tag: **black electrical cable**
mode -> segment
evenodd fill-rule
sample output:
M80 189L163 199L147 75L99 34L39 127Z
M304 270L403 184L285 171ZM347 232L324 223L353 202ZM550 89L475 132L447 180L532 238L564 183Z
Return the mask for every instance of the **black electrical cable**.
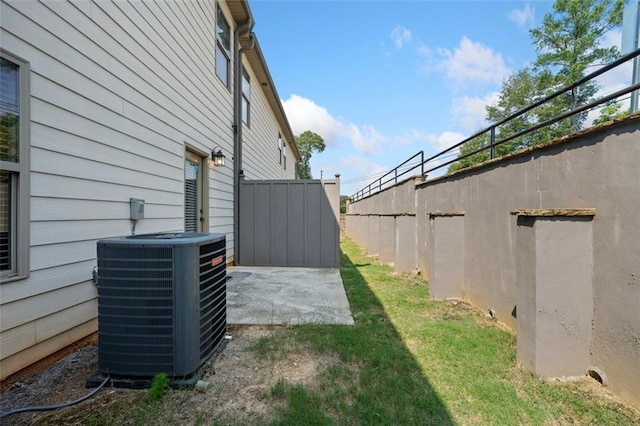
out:
M74 405L84 401L90 398L96 394L101 388L105 386L110 379L110 376L107 376L104 380L98 387L88 394L78 399L64 403L54 405L42 406L26 407L13 410L2 413L0 413L0 419L13 415L26 412L39 411L48 411L66 407Z

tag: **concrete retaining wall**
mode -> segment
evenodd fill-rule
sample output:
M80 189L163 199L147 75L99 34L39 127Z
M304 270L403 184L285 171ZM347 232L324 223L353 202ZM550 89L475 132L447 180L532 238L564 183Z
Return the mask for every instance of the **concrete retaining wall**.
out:
M346 233L371 255L378 256L381 262L393 264L396 270L403 271L415 271L417 267L416 257L417 249L417 240L415 232L415 211L416 207L415 184L423 181L418 178L410 178L373 196L349 205L346 217Z
M640 367L640 115L607 126L594 129L511 157L424 183L412 180L350 205L350 212L362 215L348 217L347 234L356 229L356 242L367 242L361 223L377 214L392 213L387 205L414 207L415 216L395 216L395 265L402 263L398 258L412 258L402 248L414 249L413 266L422 269L430 280L431 292L436 297L462 297L484 310L492 312L500 321L518 332L518 360L541 376L582 375L589 368L595 368L604 375L610 389L636 404L640 404L640 381L635 373ZM393 232L384 227L378 230L378 241L388 241L380 232ZM413 229L397 229L400 219ZM413 203L407 193L414 186ZM401 270L411 266L411 260Z

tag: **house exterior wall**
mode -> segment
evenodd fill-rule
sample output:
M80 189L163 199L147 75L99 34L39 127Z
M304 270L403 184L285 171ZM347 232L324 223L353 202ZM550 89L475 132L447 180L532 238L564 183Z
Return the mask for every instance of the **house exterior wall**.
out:
M243 167L246 179L296 179L296 161L291 147L294 141L287 139L283 130L278 124L273 112L269 106L264 92L264 88L255 74L249 71L248 62L245 60L245 66L250 75L251 83L251 108L249 124L243 123ZM284 164L284 159L280 160L278 141L279 134L283 141L283 149L286 149L286 170Z
M234 256L233 169L233 75L227 89L215 72L216 26L216 2L118 2L60 1L46 2L2 1L0 7L2 48L30 62L30 265L29 278L0 284L0 380L97 330L96 286L89 280L96 261L96 240L130 234L129 197L145 199L145 218L137 222L135 233L184 231L184 161L187 148L207 158L216 145L226 154L226 167L208 167L204 184L208 199L208 231L227 234L228 259ZM269 142L277 147L277 132L283 127L265 101L265 92L255 78L251 115L257 124L246 130L245 173L253 178L294 178L296 157L290 150L291 169L284 170L274 159L261 153ZM219 3L231 27L231 37L236 24L226 2Z

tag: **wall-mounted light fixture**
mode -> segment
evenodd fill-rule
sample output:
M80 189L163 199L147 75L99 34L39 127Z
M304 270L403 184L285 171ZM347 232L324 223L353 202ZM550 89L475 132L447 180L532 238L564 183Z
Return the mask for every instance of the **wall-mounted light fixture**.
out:
M217 167L222 166L224 166L225 162L225 156L222 152L221 148L219 147L215 147L211 153L211 161L213 165Z

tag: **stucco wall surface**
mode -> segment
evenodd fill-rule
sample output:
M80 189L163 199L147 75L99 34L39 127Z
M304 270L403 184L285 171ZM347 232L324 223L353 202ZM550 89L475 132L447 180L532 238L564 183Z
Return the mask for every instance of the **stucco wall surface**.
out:
M511 211L546 209L596 209L591 223L592 265L592 322L589 339L589 363L606 374L611 390L636 404L640 404L640 381L634 372L640 371L640 166L640 115L626 120L579 134L536 149L452 175L415 185L415 241L418 265L431 280L434 276L434 227L429 226L429 213L455 212L463 217L463 254L451 253L463 262L465 294L458 295L485 310L492 310L500 321L515 330L517 313L525 307L517 307L518 275L517 261L518 217ZM561 274L555 276L535 270L536 263L521 269L523 274L527 272L531 280L543 279L552 285L561 285ZM350 205L350 213L374 213L377 202L376 195ZM535 243L535 237L521 233L520 244ZM366 203L366 208L358 212L360 202ZM521 342L534 347L537 342ZM403 246L403 241L397 240L396 247Z
M640 117L593 131L566 141L467 172L423 184L416 189L418 211L464 211L464 260L466 298L483 309L493 309L500 320L515 329L517 278L515 250L517 218L509 212L518 209L566 209L595 208L596 213L593 219L593 324L591 332L591 365L599 367L606 373L612 389L636 403L640 402L640 381L629 372L640 370L640 192ZM424 238L429 236L429 227Z

